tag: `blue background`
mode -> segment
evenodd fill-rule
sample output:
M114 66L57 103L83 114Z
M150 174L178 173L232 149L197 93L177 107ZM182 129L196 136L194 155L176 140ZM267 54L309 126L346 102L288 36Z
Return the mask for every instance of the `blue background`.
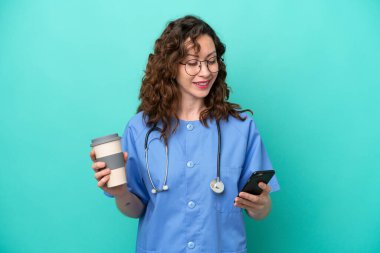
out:
M137 109L139 88L149 53L153 51L153 44L169 21L187 14L198 15L213 27L227 47L225 58L228 73L227 82L233 90L230 100L254 111L254 117L274 166L282 189L273 195L273 211L266 220L257 222L246 217L249 252L380 252L380 199L377 195L380 189L379 111L380 77L380 2L376 0L329 1L325 0L297 1L143 1L21 1L1 0L0 5L0 196L0 252L134 252L137 220L127 218L118 212L113 200L106 198L96 185L89 157L91 138L115 132L122 133L125 125Z

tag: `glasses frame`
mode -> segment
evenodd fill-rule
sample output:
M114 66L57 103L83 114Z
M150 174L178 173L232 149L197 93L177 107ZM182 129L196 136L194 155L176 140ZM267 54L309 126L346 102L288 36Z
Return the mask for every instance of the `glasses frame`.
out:
M185 71L188 75L192 76L196 76L197 75L201 72L202 66L202 62L206 62L206 66L208 70L212 73L218 73L219 71L219 65L218 67L218 71L214 72L209 69L209 60L204 60L202 61L194 59L192 59L187 61L184 63L180 62L178 63L185 66ZM196 74L192 75L188 73L186 66L187 66L188 62L193 61L195 60L199 62L199 70ZM223 58L218 56L215 56L210 58L216 58L218 65L220 60L221 61L223 62L224 60Z

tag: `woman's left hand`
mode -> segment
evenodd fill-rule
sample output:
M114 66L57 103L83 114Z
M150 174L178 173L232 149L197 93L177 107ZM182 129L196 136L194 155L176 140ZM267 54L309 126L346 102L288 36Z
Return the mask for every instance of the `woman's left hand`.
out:
M259 186L263 191L260 195L254 195L244 192L240 192L238 197L235 198L235 203L233 204L237 207L246 209L247 212L249 216L257 220L259 220L265 218L269 213L271 209L271 200L269 194L271 190L270 186L260 181Z

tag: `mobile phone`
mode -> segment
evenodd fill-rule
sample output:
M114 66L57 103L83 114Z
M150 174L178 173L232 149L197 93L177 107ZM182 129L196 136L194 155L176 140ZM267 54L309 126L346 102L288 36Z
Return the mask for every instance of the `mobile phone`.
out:
M263 190L257 185L261 182L268 184L272 177L274 176L275 172L274 170L260 170L262 171L257 171L253 172L249 179L244 187L243 186L242 192L246 192L255 195L260 195L262 192Z

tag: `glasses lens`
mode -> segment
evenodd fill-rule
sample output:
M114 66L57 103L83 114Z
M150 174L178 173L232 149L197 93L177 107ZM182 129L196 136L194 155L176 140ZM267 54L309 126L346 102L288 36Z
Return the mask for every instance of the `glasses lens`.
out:
M200 69L200 65L199 61L195 60L191 60L186 63L186 72L190 75L197 75L199 73Z
M201 62L197 60L191 60L187 62L185 68L186 68L186 72L190 75L193 76L197 75L200 72L201 68ZM219 71L219 66L217 57L213 57L208 60L205 61L207 65L208 70L213 73L215 73Z
M214 57L212 58L207 61L207 65L210 72L214 72L212 73L218 72L219 68L219 65L216 57Z

